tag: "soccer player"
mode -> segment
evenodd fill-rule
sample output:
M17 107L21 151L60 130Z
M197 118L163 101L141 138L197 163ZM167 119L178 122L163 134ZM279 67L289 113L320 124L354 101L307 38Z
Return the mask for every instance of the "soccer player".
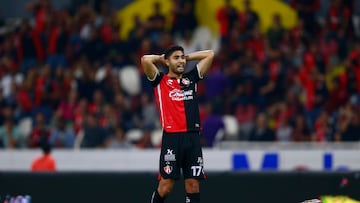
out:
M175 45L167 49L163 55L144 55L141 59L141 63L145 73L154 88L154 92L160 115L160 119L163 131L159 165L158 186L151 198L151 203L162 203L173 188L175 181L180 178L181 168L185 182L185 187L186 193L185 202L190 203L200 203L200 195L199 180L205 179L203 167L203 158L200 140L200 119L196 93L197 89L197 83L203 78L205 74L211 66L215 52L208 50L194 52L187 55L184 54L184 49L180 46ZM186 62L192 60L198 61L190 71L185 72ZM165 65L169 68L167 73L160 72L156 64L160 63Z
M52 172L56 171L56 163L55 158L51 155L51 151L52 149L49 143L42 143L41 146L42 151L42 155L38 157L35 158L32 162L31 167L31 171L43 171Z

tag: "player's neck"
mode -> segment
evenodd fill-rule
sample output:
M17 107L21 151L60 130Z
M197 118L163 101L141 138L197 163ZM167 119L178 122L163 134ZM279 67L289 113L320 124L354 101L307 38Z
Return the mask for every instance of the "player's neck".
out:
M175 72L170 72L167 74L169 76L167 77L179 79L182 77L182 74L174 73Z

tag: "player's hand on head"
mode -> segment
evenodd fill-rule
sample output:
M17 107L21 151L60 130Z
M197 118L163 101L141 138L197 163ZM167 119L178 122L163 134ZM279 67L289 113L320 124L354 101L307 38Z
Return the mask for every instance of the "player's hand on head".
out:
M165 64L165 54L161 54L160 57L160 59L161 63Z

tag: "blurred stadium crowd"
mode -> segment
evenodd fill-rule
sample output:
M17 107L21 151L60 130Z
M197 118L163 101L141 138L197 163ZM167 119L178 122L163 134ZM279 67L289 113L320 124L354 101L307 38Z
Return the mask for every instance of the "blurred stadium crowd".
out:
M245 0L243 11L231 6L231 1L225 1L224 7L219 8L215 16L219 24L219 38L206 44L198 42L211 35L207 29L198 24L194 10L195 0L175 0L171 26L166 26L168 16L161 14L161 3L154 3L153 14L145 21L136 16L131 19L118 19L114 8L104 0L95 5L85 4L69 9L53 9L50 0L40 0L25 6L33 14L32 18L26 19L3 25L0 40L0 148L37 148L44 142L52 144L56 148L159 148L161 132L151 87L144 75L139 64L141 55L149 53L162 53L166 47L174 43L182 45L187 52L208 48L216 48L216 56L212 68L199 87L199 95L203 132L204 146L212 147L221 140L315 142L360 141L360 46L358 24L354 19L352 1L331 0L324 19L315 17L322 5L320 1L292 0L287 2L298 14L297 24L291 28L284 28L281 16L275 13L270 27L263 33L260 29L261 19L256 11L251 8L251 1ZM122 20L133 20L135 25L125 40L118 36Z

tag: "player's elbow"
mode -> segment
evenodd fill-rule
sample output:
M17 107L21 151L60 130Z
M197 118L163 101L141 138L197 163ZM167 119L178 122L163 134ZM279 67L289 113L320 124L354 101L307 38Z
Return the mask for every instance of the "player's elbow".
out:
M149 62L149 57L148 57L145 55L141 57L141 63L142 65L150 63Z
M215 54L213 50L209 50L209 57L213 58Z
M207 50L206 53L206 57L207 59L211 59L212 60L213 59L215 54L213 50Z

